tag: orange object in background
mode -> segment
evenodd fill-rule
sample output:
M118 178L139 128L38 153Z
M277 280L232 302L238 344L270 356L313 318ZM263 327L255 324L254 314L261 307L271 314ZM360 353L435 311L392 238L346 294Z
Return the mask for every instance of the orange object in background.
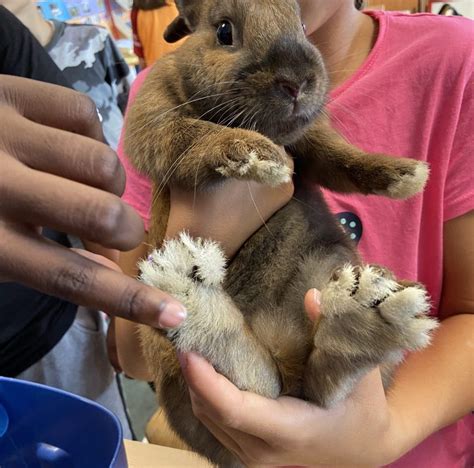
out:
M400 11L404 11L417 12L419 8L419 0L366 0L365 3L366 8L370 10L373 9L379 9Z
M183 40L177 42L172 44L168 43L164 40L163 35L168 25L178 16L178 12L174 2L170 1L163 6L158 8L145 10L139 9L134 9L132 16L132 26L134 30L134 39L135 53L144 60L146 66L150 66L158 59L165 54L173 51L181 44Z

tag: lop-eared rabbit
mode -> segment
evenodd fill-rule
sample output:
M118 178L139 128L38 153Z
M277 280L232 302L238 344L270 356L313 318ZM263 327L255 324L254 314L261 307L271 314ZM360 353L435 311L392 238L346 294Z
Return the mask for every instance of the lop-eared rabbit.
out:
M305 399L327 409L345 398L362 375L375 366L381 366L385 387L404 353L426 347L437 322L428 317L429 303L425 289L420 285L396 280L389 271L379 266L362 264L353 245L327 208L317 185L345 193L375 194L403 199L421 191L427 181L428 167L414 160L362 152L349 144L333 130L323 112L328 90L328 77L319 51L306 40L297 0L178 0L179 17L170 25L164 37L173 42L189 34L187 41L175 52L159 60L151 70L127 117L126 151L136 168L152 178L154 190L151 236L153 245L162 247L140 264L142 281L173 294L188 309L188 318L178 328L164 332L143 326L140 331L144 356L155 380L159 400L175 433L190 447L221 467L241 466L238 460L215 439L193 414L189 397L176 356L176 350L199 352L239 388L273 398L286 394ZM208 190L228 178L253 180L276 186L292 178L285 149L295 159L296 196L245 243L229 263L218 245L211 240L194 239L185 234L162 244L169 206L168 185L173 184L191 190ZM321 289L321 317L315 325L305 315L303 299L308 288Z

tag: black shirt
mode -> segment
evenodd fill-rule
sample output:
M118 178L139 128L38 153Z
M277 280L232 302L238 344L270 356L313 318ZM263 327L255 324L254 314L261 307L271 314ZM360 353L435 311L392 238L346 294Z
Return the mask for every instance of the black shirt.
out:
M14 377L39 360L55 346L70 327L75 317L77 306L66 301L49 296L15 283L0 283L0 375ZM30 33L8 10L0 6L0 74L13 75L70 87L67 81L46 52ZM70 247L67 236L61 233L45 229L43 235L59 244Z

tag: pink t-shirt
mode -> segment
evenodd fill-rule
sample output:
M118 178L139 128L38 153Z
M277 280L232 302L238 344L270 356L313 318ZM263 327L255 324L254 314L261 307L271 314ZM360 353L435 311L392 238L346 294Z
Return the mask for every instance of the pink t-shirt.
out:
M433 313L437 314L442 284L443 223L468 212L474 208L473 119L472 107L473 39L473 22L463 18L434 16L429 14L409 15L373 11L372 15L379 23L378 37L373 49L363 65L349 80L332 92L329 107L335 127L351 142L364 150L415 158L429 163L431 168L430 179L424 192L404 202L375 196L343 195L325 191L325 197L330 207L355 240L365 261L387 266L401 278L420 281L426 285L432 297ZM399 468L461 468L474 466L474 416L468 416L458 422L434 434L391 466ZM124 197L141 215L148 225L151 195L150 182L131 167L120 145L119 150L128 175L127 186ZM146 70L136 80L131 100L145 78Z

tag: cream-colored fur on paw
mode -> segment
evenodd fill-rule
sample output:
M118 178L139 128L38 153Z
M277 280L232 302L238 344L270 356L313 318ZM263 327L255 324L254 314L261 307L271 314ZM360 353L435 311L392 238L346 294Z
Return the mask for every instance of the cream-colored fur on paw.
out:
M162 249L153 251L148 258L139 263L140 273L140 279L145 283L151 286L157 287L171 294L184 294L192 285L195 278L199 281L208 286L221 284L225 275L225 266L226 260L219 246L215 242L198 238L193 240L187 233L182 232L177 239L167 240Z
M327 286L321 291L321 303L324 307L323 312L327 314L331 314L338 315L346 311L345 303L351 292L355 287L356 283L356 276L354 272L354 268L350 263L337 270L338 280L331 280ZM344 304L340 301L344 300Z
M399 284L393 279L384 277L378 269L371 266L367 266L362 269L359 277L357 290L353 296L355 300L365 307L370 307L375 302L383 300L390 296L400 288Z
M400 288L399 284L395 281L382 275L379 269L370 266L366 266L362 268L356 267L350 264L346 264L341 268L337 270L337 280L331 280L326 288L323 289L321 301L325 306L325 311L332 314L344 313L350 305L344 302L348 300L354 300L363 307L370 307L374 302L382 300L395 291Z
M379 267L367 266L360 268L348 264L336 271L336 276L321 293L322 312L327 317L336 317L347 312L354 312L361 306L365 309L373 309L374 313L379 314L384 321L392 325L395 332L407 350L416 350L426 347L430 342L431 334L438 326L438 322L426 315L430 309L430 304L427 292L420 287L413 286L405 287L390 277L390 273L381 271Z
M226 166L217 167L216 171L226 177L231 177L248 179L252 179L271 186L277 186L291 181L292 171L289 167L270 160L260 160L256 151L251 151L247 161L229 161Z
M408 287L390 296L379 305L379 310L382 316L398 330L403 336L408 350L412 351L421 349L429 345L433 331L439 326L438 322L426 315L430 309L430 305L427 293L425 290L418 287Z
M187 249L190 253L193 259L193 267L196 267L196 275L203 284L210 286L220 285L224 279L225 273L226 259L222 250L216 242L211 240L204 240L200 238L191 238L188 234L183 232L179 237L181 249Z
M406 199L422 191L425 186L429 176L429 166L423 162L418 162L413 176L408 174L401 176L399 180L395 182L387 188L388 189L381 194L397 199Z

